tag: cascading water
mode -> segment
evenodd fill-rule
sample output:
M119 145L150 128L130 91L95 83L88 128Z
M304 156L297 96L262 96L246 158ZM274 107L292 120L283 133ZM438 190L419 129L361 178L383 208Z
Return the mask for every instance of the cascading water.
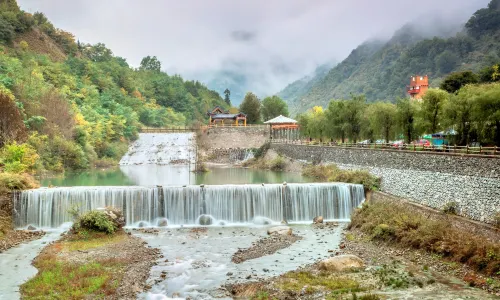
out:
M159 218L167 218L169 225L196 225L200 215L209 215L214 219L232 223L248 223L262 217L277 222L285 219L289 222L311 221L314 217L320 215L327 219L349 219L352 210L364 201L364 191L362 185L338 183L313 183L307 184L230 185L141 187L78 187L44 188L22 192L15 200L15 218L16 226L21 227L31 224L38 227L57 227L71 220L70 210L76 208L81 212L108 206L123 209L127 225L132 226L141 220L154 225Z

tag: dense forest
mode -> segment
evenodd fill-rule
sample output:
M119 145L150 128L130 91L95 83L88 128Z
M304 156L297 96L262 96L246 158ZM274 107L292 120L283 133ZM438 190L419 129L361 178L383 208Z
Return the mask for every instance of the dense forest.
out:
M500 62L500 0L492 0L487 8L480 9L473 15L459 32L450 37L427 37L418 31L418 25L409 25L399 30L388 42L376 41L369 41L359 46L342 62L330 70L323 80L313 85L310 91L302 97L296 97L288 95L282 95L289 104L292 113L304 111L316 105L326 106L331 99L349 98L351 94L364 94L369 102L380 100L387 100L393 102L398 98L405 96L405 88L409 83L409 77L416 74L423 75L428 75L431 80L431 86L437 87L445 76L452 72L468 70L476 72L487 66L491 66Z
M222 97L197 81L185 81L180 76L167 74L161 71L161 62L154 56L145 57L138 68L132 68L124 58L116 56L103 44L82 44L70 33L57 28L41 13L28 14L20 9L15 0L0 0L0 149L0 170L13 171L61 171L69 169L84 169L92 166L113 163L122 156L129 142L137 137L139 128L143 126L179 126L203 120L208 109L216 105L227 106Z

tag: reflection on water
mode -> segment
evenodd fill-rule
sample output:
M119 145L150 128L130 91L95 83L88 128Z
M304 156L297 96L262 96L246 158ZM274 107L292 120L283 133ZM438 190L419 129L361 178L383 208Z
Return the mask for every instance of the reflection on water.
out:
M278 183L285 182L296 183L311 182L312 180L303 177L298 173L274 172L275 171L238 168L220 167L214 167L210 169L210 172L197 174L190 171L190 167L186 165L180 165L176 166L168 165L131 165L118 168L105 170L93 170L77 173L68 173L64 176L53 178L40 178L42 187L55 186L118 186L139 185L143 186L160 185L172 185L205 184L211 185L218 184L239 184L262 183Z

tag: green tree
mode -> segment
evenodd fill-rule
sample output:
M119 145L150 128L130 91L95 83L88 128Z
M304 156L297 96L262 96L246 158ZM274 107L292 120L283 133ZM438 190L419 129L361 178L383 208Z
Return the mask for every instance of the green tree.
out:
M459 57L454 53L448 50L446 50L438 56L436 58L436 65L441 74L446 74L450 72L458 65L459 61Z
M344 119L345 115L344 114L345 109L346 101L340 100L332 100L329 104L327 109L325 113L326 131L329 137L333 139L341 139L341 142L344 143L347 136L347 127L346 123Z
M367 116L371 127L374 133L378 136L383 137L386 141L387 144L395 134L395 128L397 124L397 110L396 105L391 103L381 102L377 102L368 106L367 111Z
M94 45L87 45L84 50L84 52L88 58L92 61L97 62L102 62L109 61L112 59L113 55L112 51L110 49L106 48L105 44L102 43L98 43Z
M267 121L280 115L282 115L288 117L289 115L288 109L288 105L279 97L275 95L276 96L266 97L262 102L262 107L261 111L262 115L264 121Z
M224 99L225 103L229 106L231 106L230 95L231 93L229 89L227 87L224 92Z
M9 42L11 41L14 35L14 28L10 23L9 21L4 18L0 15L0 41Z
M457 95L453 95L450 100L446 102L443 108L443 123L448 127L454 128L457 133L455 137L455 143L461 145L465 145L469 143L471 129L473 125L475 99L474 87L466 86L461 89Z
M440 88L450 93L454 93L458 91L462 86L469 84L475 84L479 82L479 79L477 75L470 71L466 71L462 72L456 72L449 75L444 79L440 86Z
M344 122L344 129L345 127L349 138L352 142L356 143L360 137L362 122L363 115L365 107L366 100L364 95L360 95L356 96L352 95L352 99L346 102L345 108L342 113L343 117L342 118Z
M442 114L442 110L443 106L448 99L449 95L447 92L439 89L429 89L423 97L422 99L421 112L421 116L424 123L424 128L427 133L433 133L437 132L440 127L440 119Z
M256 123L260 121L261 102L260 101L256 95L251 92L248 92L240 106L240 111L246 114L247 116L247 122L252 123Z
M152 56L146 56L141 60L140 67L141 70L153 71L160 72L161 70L161 63L157 58L156 56L150 57Z
M413 101L408 98L404 98L402 99L398 99L396 104L397 112L397 120L401 131L405 137L406 143L411 143L415 139L417 135L416 125L417 121L418 109L416 105Z
M476 115L475 119L478 125L478 132L483 143L489 144L493 144L500 146L500 83L493 83L491 84L486 84L469 88L477 95L474 98L476 107L475 111Z

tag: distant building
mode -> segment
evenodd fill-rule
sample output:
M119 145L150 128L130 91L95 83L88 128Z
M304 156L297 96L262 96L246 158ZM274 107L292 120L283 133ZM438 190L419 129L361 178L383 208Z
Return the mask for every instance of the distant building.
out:
M209 125L220 125L225 126L223 125L236 126L246 126L246 122L247 116L242 113L230 114L229 111L224 111L221 107L217 106L211 111L208 111L207 114L209 117Z
M416 75L410 78L410 84L407 88L408 93L412 99L420 100L424 96L427 91L429 87L428 80L428 75L424 76Z

